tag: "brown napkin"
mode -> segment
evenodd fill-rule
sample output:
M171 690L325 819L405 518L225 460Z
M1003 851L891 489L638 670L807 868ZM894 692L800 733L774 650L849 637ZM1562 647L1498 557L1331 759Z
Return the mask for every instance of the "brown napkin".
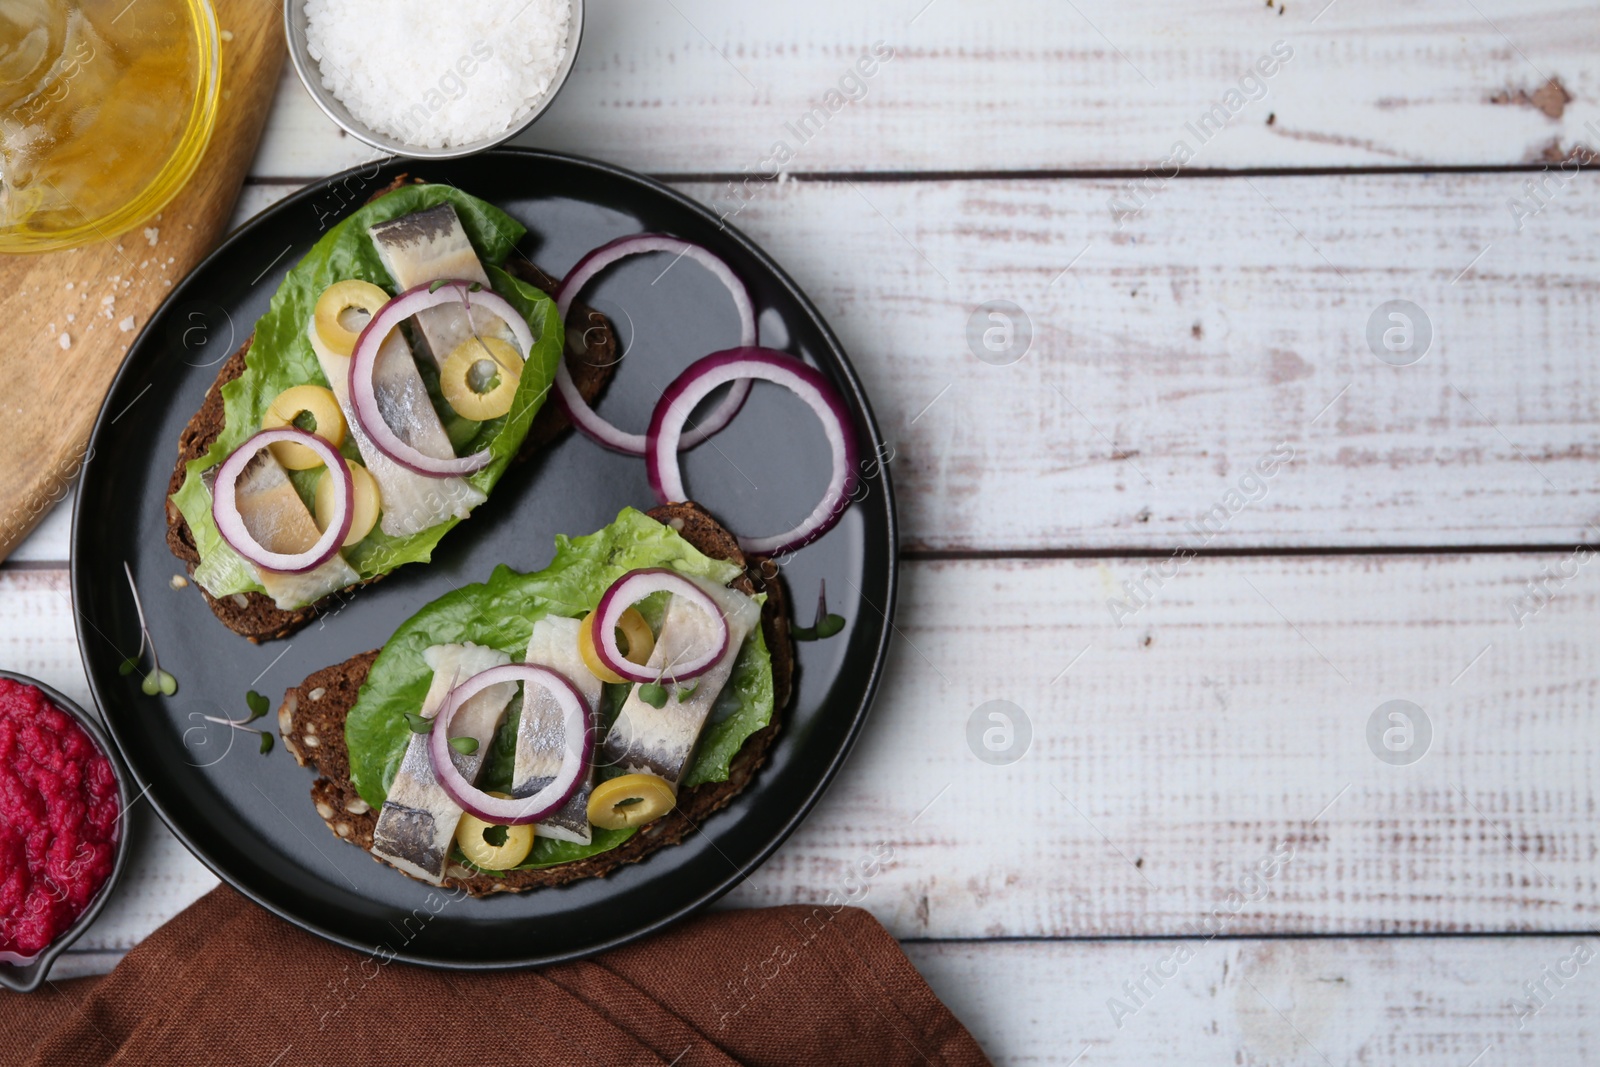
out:
M695 917L650 940L583 961L532 971L489 973L441 972L392 963L377 969L369 957L319 940L220 886L177 916L129 954L109 976L47 984L34 994L0 994L0 1062L49 1065L158 1064L352 1065L529 1063L693 1067L712 1065L971 1065L989 1062L969 1033L936 998L885 929L865 911L794 906Z

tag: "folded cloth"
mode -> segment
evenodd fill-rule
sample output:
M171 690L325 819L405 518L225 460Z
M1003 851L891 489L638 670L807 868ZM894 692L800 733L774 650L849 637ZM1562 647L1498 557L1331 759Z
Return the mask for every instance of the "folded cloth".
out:
M137 946L110 975L47 984L34 994L0 994L0 1062L48 1065L158 1064L359 1065L508 1063L709 1067L716 1065L975 1065L989 1062L972 1037L932 992L885 929L861 909L796 906L712 913L684 921L661 935L584 961L516 972L445 972L374 960L298 930L224 886L212 891Z

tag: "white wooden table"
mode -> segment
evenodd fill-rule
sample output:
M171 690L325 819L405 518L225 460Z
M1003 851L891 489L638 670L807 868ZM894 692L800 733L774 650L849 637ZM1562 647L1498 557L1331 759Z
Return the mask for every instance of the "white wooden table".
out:
M1543 165L1600 142L1600 10L1555 0L1299 0L1172 5L1152 0L820 0L789 6L695 0L603 0L568 89L527 141L649 171L721 209L783 139L794 150L782 182L755 185L735 221L776 256L817 301L854 357L890 439L905 539L904 591L887 683L852 761L802 831L728 899L736 907L819 900L846 887L881 920L1000 1063L1576 1064L1600 1060L1597 812L1600 580L1580 544L1600 541L1600 363L1600 192L1586 168ZM67 602L67 507L60 508L0 571L0 661L86 698ZM101 970L214 882L163 830L150 825L118 898L62 967L68 974ZM237 218L367 155L326 121L287 72ZM1004 766L975 759L968 718L989 700L1011 701L1032 730L1026 754ZM969 321L986 301L1010 301L1032 327L1025 356L969 344ZM801 145L796 124L880 41L894 56ZM1368 344L1369 318L1396 299L1432 334L1426 351ZM1411 737L1368 742L1373 712L1390 700L1410 701ZM896 863L863 886L847 873L878 841L893 845ZM1172 177L1175 141L1193 157Z

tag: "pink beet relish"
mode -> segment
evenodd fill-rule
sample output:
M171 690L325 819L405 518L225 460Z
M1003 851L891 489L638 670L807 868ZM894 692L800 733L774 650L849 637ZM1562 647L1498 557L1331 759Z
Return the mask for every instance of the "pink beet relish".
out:
M0 951L26 958L36 955L69 928L89 906L113 870L117 849L120 808L118 785L110 759L73 717L53 704L39 688L0 677Z

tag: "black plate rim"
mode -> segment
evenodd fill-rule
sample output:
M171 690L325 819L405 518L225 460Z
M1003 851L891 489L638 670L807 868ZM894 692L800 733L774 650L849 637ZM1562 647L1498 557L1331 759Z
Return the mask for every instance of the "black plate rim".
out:
M884 620L865 685L846 734L817 783L747 865L720 880L685 905L621 935L569 952L493 961L467 960L389 951L389 958L432 969L467 971L505 971L582 959L650 936L706 908L745 880L793 834L829 787L854 748L869 715L885 671L899 584L899 523L888 463L876 464L884 500L888 563L884 604L873 606ZM526 163L548 162L588 168L666 198L722 231L762 266L812 322L830 349L837 370L865 426L874 455L883 455L884 441L874 412L849 356L825 318L795 281L753 239L699 202L653 178L613 164L580 155L504 145L466 158L499 158ZM357 951L370 952L376 947L326 928L280 906L235 877L188 835L158 797L155 779L147 780L131 759L101 691L88 654L90 624L78 607L85 574L80 562L86 522L82 492L75 498L70 537L70 579L75 635L91 697L127 773L135 781L169 831L221 881L275 915L316 936ZM329 186L372 168L394 164L399 156L361 164L310 183L243 222L175 286L145 323L160 321L168 307L187 297L190 287L235 245L254 238L261 226L279 213L306 204ZM93 426L80 479L86 474L111 417L110 404L135 362L126 357L112 381ZM143 339L143 330L129 350L130 356Z

